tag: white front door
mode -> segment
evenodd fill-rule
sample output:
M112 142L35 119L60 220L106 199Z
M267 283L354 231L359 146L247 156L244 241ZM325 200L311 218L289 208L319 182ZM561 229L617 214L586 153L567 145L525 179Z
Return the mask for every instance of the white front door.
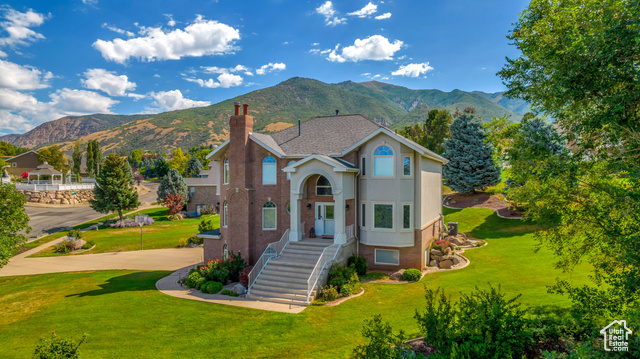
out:
M315 232L316 236L333 236L335 232L334 205L333 203L316 203L315 228Z

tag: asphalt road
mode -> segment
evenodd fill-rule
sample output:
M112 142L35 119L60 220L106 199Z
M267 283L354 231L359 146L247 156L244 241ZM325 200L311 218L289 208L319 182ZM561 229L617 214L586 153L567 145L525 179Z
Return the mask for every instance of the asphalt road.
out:
M64 230L68 227L83 223L103 216L104 214L98 213L86 205L68 206L46 206L26 205L26 211L30 219L29 225L33 228L28 236L30 240L34 239L41 235L45 235L58 232ZM156 202L156 192L159 184L145 182L144 186L150 189L150 191L140 196L139 201L144 205Z

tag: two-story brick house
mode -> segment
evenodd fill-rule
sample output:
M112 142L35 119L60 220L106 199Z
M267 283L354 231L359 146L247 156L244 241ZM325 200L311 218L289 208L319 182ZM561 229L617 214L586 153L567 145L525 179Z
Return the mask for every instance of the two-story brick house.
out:
M240 252L252 264L258 260L268 244L282 239L292 244L304 242L308 237L329 238L328 243L357 243L356 251L367 258L370 268L425 268L428 249L433 238L438 237L442 229L441 200L441 172L444 158L376 123L361 115L341 115L313 118L279 132L268 135L253 132L253 119L246 103L240 115L240 104L235 105L235 115L230 118L230 138L209 154L207 158L219 165L218 193L220 202L221 224L220 235L204 237L204 259L222 258L229 251Z

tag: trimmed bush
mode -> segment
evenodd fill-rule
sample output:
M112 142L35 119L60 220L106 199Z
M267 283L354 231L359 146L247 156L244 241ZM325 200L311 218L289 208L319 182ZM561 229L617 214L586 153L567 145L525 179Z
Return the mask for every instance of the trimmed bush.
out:
M337 288L335 286L327 285L321 291L321 296L324 300L328 302L336 300L339 296Z
M188 243L192 243L198 245L204 244L203 243L203 239L198 237L194 235L195 236L191 236L193 237L188 238Z
M213 281L209 281L205 283L200 288L203 293L215 294L221 291L223 287L223 284L219 282Z
M70 339L59 337L53 332L50 339L41 338L36 347L33 357L35 359L56 359L60 358L79 359L80 355L79 346L86 341L87 334L84 334L82 338L77 342Z
M358 276L362 276L365 275L368 269L368 265L365 258L354 254L348 258L348 263L347 261L348 266L353 266L357 272Z
M185 283L189 288L193 288L200 289L202 285L206 282L206 279L200 275L200 273L196 270L192 269Z
M354 289L352 285L350 284L344 284L340 289L340 295L345 297L350 295L353 293Z
M214 219L211 215L210 217L206 217L202 218L200 223L198 227L199 233L201 233L213 230L217 228L217 226L214 222Z
M82 249L88 249L92 248L95 244L95 242L91 240L90 240L86 242L85 243L82 247Z
M422 274L420 270L413 268L411 268L404 271L402 278L406 281L410 281L414 282L420 280Z
M68 237L72 237L77 239L81 239L82 237L82 233L80 229L76 229L69 231L67 235Z

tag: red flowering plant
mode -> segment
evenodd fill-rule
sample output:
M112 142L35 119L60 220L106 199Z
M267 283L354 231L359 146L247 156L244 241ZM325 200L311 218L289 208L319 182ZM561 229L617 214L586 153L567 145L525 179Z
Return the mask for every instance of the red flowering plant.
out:
M441 251L443 254L447 254L452 253L455 247L454 244L447 240L443 239L441 240L437 240L433 243L432 248L432 249L436 249Z
M208 261L205 265L197 266L197 272L207 281L216 281L225 284L230 280L233 282L239 281L240 274L245 267L247 267L247 262L241 258L240 254L235 254L230 251L229 259L225 260L216 259Z

